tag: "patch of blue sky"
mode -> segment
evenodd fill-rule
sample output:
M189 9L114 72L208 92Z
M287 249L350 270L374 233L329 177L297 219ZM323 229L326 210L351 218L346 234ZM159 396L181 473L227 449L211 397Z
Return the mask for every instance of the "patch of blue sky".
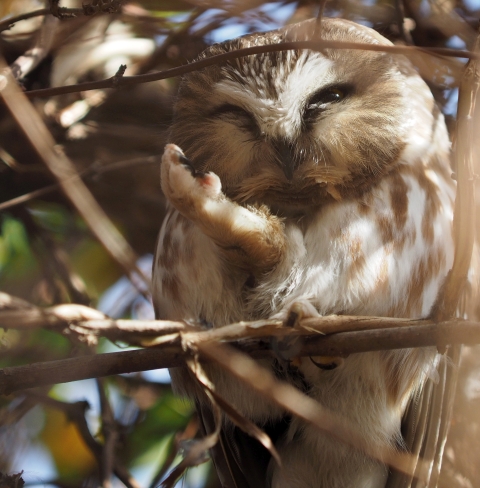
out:
M261 6L258 10L259 12L267 15L271 20L267 21L264 19L256 19L255 26L256 30L263 31L272 30L284 25L294 12L296 7L296 3L285 4L282 2L270 2ZM243 23L241 18L236 17L227 21L221 26L210 33L210 38L212 42L220 42L247 34L249 25ZM220 10L208 10L209 17L214 15L224 13ZM204 17L202 20L205 21Z
M448 48L457 49L466 49L466 43L459 37L455 35L455 36L450 37L446 44Z
M480 9L480 0L463 0L463 4L465 5L468 10L472 11L476 11Z
M113 318L120 318L129 313L134 319L153 320L154 317L153 305L149 302L140 294L139 289L145 289L145 286L139 276L133 275L132 279L136 283L132 283L130 279L126 277L121 278L106 290L100 298L97 307L98 310ZM151 278L151 274L153 255L147 254L137 260L137 265L147 278Z
M87 380L84 380L72 382L54 386L52 390L52 396L56 399L71 403L81 401L87 401L90 407L86 410L85 415L90 431L93 433L97 431L99 427L99 419L101 412L98 392L95 381L92 378Z
M142 372L142 376L148 381L169 384L171 381L170 375L168 369L164 368L166 369L161 369L146 371Z
M179 23L187 21L191 15L191 11L187 11L185 12L180 12L176 13L173 15L168 17L168 20L172 22Z
M272 2L264 5L261 9L266 14L271 18L273 22L269 28L272 29L284 24L291 17L295 11L297 6L296 3L283 4L283 2ZM269 24L264 24L267 26Z
M456 115L457 108L458 102L458 88L454 88L451 92L448 97L448 99L443 109L444 114L447 115Z
M23 471L22 477L26 484L30 486L40 486L43 488L57 487L57 485L49 485L47 480L54 480L57 476L57 471L53 459L48 451L42 443L31 443L20 458L18 460L18 466L16 460L13 465L11 472L18 472Z
M419 7L419 11L422 16L429 16L431 9L430 5L429 0L421 0Z
M367 27L371 28L373 25L373 23L367 19L357 18L355 18L355 22L366 27Z

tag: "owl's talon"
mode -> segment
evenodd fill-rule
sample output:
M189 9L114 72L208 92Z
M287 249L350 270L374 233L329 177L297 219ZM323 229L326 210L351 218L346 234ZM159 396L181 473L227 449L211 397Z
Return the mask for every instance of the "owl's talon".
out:
M286 319L284 323L284 326L291 328L295 328L298 324L302 317L302 314L298 313L298 311L294 310L290 310Z
M183 167L189 171L193 178L204 178L208 173L203 172L196 169L191 161L182 154L178 157L178 158Z
M192 167L193 169L193 165L191 161L182 153L178 156L179 161L185 166L188 167Z
M296 301L285 311L285 309L280 312L271 318L278 318L283 319L284 325L286 327L294 328L298 328L302 319L307 318L312 318L319 317L320 315L312 303L311 303L306 299L300 299Z

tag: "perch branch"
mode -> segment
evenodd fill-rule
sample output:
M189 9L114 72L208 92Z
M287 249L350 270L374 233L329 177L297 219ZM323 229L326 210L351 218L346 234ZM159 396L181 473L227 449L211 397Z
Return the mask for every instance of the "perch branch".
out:
M201 331L171 333L165 335L161 344L157 343L154 347L144 349L79 357L0 369L0 394L6 394L23 389L90 378L100 377L184 365L186 354L181 344L183 338L197 344L214 344L220 342L219 338L211 338L208 331ZM294 350L289 352L282 351L282 357L287 360L289 356L344 356L361 352L419 347L436 346L441 349L450 344L480 344L480 323L472 322L457 319L439 323L429 321L412 321L415 325L406 325L384 329L357 330L326 335L305 335L305 331L278 327L277 336L299 337ZM277 357L278 346L265 331L263 337L258 337L256 329L252 338L247 340L248 336L243 334L242 340L232 341L232 345L255 358ZM309 319L309 328L316 324L321 331L323 320L328 324L337 317L321 317L316 319ZM378 318L382 324L399 321L399 319Z

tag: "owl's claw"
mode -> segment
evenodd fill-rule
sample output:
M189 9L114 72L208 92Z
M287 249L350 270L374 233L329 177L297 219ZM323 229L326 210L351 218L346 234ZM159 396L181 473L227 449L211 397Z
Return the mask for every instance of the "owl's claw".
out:
M206 174L206 173L196 170L192 162L181 153L179 157L179 159L183 166L184 167L189 171L194 178L203 178Z
M284 326L289 327L298 327L302 319L307 318L313 318L322 316L318 312L314 306L309 300L305 299L299 299L293 303L286 311L284 310L278 314L273 318L282 318L284 321Z
M321 316L311 302L306 299L299 299L289 307L284 320L284 327L299 328L301 320L307 318L313 318ZM309 359L317 368L324 370L332 370L343 364L344 359L340 357L320 356L310 356ZM298 357L294 357L290 359L292 365L298 368L302 365L302 358ZM288 338L283 340L283 346L285 350L289 342ZM278 315L285 315L285 311Z

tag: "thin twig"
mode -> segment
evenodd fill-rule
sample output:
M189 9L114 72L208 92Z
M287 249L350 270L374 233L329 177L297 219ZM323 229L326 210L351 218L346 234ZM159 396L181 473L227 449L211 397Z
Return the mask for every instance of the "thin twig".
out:
M58 22L58 19L52 16L46 16L43 20L42 25L36 37L35 45L12 63L10 67L11 72L15 79L19 80L23 78L37 67L41 62L50 52L53 42Z
M85 178L94 178L105 173L143 164L160 164L160 157L154 156L145 156L121 161L117 161L103 165L94 163L82 171L78 172L78 176ZM54 191L61 189L61 183L59 182L19 196L4 202L0 203L0 212L15 206L43 196Z
M302 49L308 49L314 51L321 51L325 49L341 49L362 50L395 54L411 55L421 53L433 56L440 56L477 59L479 55L469 51L444 48L423 48L412 46L393 46L362 43L333 41L323 40L319 41L300 41L249 47L199 60L185 65L157 72L131 76L125 76L115 84L113 77L103 80L59 87L42 89L25 92L27 97L46 97L92 90L118 87L161 80L179 76L211 66L227 62L239 58L269 52L273 52Z
M183 431L176 434L174 438L170 441L165 458L163 462L149 484L149 488L157 488L174 461L179 454L182 448L182 444L191 439L194 439L199 429L199 423L197 414L194 413Z
M102 450L100 470L101 475L100 484L103 488L111 488L111 475L112 475L115 463L115 453L118 437L118 432L117 427L111 407L105 392L105 385L101 378L97 378L96 382L100 400L102 424L102 431L104 439L104 442Z
M316 19L315 34L315 38L321 39L321 24L324 13L324 11L327 0L318 0L318 10Z
M162 488L173 488L177 481L189 467L195 466L203 463L208 460L206 453L218 443L220 433L222 425L222 410L216 399L214 391L214 387L199 362L197 357L190 354L186 360L187 365L209 400L214 418L215 429L202 438L197 440L192 440L188 447L184 449L184 455L182 460L180 461L163 481L161 485Z
M16 215L20 218L33 241L33 249L39 256L39 260L43 268L45 275L49 278L54 289L59 289L57 280L54 278L59 278L65 287L69 298L73 303L86 305L91 303L91 299L87 294L84 282L77 273L73 270L66 252L52 237L50 232L38 225L38 224L29 212L22 208L16 211ZM65 300L64 293L58 293L57 295L61 301ZM42 259L45 255L47 259Z
M405 27L405 9L404 5L403 0L394 0L395 7L396 19L398 31L401 38L407 45L413 44L410 32L407 31Z
M32 18L51 14L51 8L44 8L16 16L10 17L0 21L0 32L10 29L15 23ZM62 15L75 16L80 14L84 14L84 8L62 8L58 9Z

